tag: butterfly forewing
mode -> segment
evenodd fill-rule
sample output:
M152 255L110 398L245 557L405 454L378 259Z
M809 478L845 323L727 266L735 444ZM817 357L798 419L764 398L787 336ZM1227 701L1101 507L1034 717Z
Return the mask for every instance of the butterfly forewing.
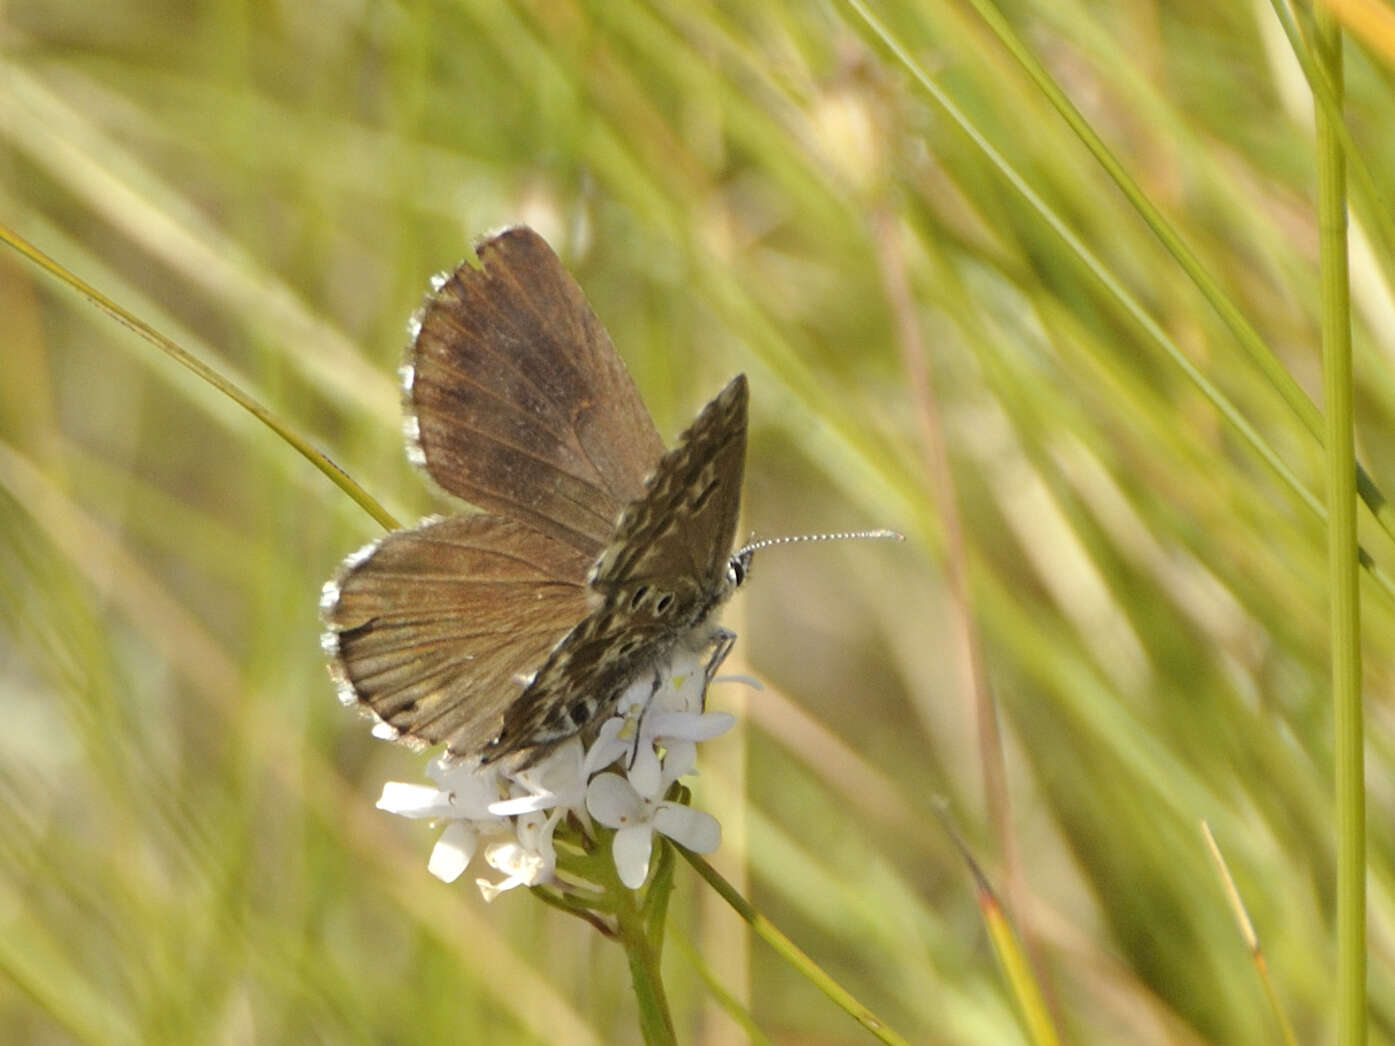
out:
M454 750L474 749L497 732L506 708L525 690L519 672L536 667L588 611L583 580L590 558L573 547L512 520L480 515L435 520L412 530L394 532L346 564L339 577L326 586L324 612L332 645L333 668L345 696L365 705L405 737L428 743L444 742Z
M416 418L416 436L426 468L444 489L488 511L527 522L536 529L596 553L610 541L618 512L641 493L644 477L664 451L663 443L611 341L580 290L546 242L528 228L510 229L477 248L482 269L463 263L426 302L418 318L419 329L408 357L408 407Z
M623 512L614 538L592 570L591 585L603 601L551 654L531 685L508 712L502 733L487 754L492 759L522 748L550 744L580 731L593 719L609 712L624 689L644 672L651 672L681 643L702 647L709 641L708 619L733 589L727 572L737 521L745 452L747 389L744 377L737 377L710 403L650 475L644 494Z
M705 589L715 587L725 576L735 536L744 470L748 389L744 375L734 378L704 410L650 475L644 495L625 509L612 538L592 571L591 585L603 594L644 581L689 578Z

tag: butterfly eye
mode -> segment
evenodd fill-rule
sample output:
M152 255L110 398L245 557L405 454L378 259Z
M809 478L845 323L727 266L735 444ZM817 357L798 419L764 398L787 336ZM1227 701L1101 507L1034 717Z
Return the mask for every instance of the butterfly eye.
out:
M732 557L728 563L727 580L734 588L739 588L748 577L750 557L749 553L742 552Z

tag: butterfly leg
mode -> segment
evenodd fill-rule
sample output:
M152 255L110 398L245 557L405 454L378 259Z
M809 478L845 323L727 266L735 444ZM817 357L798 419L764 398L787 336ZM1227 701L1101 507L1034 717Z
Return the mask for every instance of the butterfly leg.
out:
M661 673L655 668L650 695L644 702L634 725L634 739L626 766L627 772L633 769L637 757L639 744L642 734L643 719L663 683Z
M726 659L729 655L737 638L737 634L725 628L718 628L713 634L711 641L713 648L705 666L701 706L700 711L705 712L705 707L707 690Z
M705 667L705 680L704 689L711 683L732 649L737 638L737 634L725 628L718 628L712 637L713 651L708 660Z

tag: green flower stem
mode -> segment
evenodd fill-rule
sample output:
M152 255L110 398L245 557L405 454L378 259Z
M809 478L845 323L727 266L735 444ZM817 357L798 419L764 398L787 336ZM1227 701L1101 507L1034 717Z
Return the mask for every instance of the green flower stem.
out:
M755 933L834 1002L881 1041L898 1046L908 1046L908 1042L892 1029L834 980L747 901L702 857L676 846L677 850L706 881L752 928Z
M1344 158L1328 107L1316 105L1324 390L1327 419L1328 544L1332 677L1335 729L1335 763L1338 843L1337 866L1337 1039L1344 1046L1361 1046L1366 1040L1365 819L1359 597L1357 562L1350 319ZM1321 4L1315 11L1317 54L1339 105L1342 91L1341 36L1334 16Z
M598 838L591 842L563 837L557 838L557 870L560 880L590 885L574 894L563 894L546 887L534 888L532 893L547 904L586 920L606 937L618 941L625 950L635 993L642 1035L647 1046L663 1046L677 1042L662 976L661 959L665 935L667 906L672 892L675 861L669 847L656 838L657 862L644 891L631 890L620 881L613 855L614 831L599 828Z
M640 900L634 893L621 887L618 893L619 903L616 913L619 940L625 948L638 1007L641 1029L646 1046L660 1046L677 1042L662 979L660 946L649 934Z
M641 910L643 921L648 935L656 948L661 952L667 926L668 905L673 893L676 860L673 846L661 837L655 839L658 854L658 863L647 890ZM688 799L685 788L683 802L687 805Z

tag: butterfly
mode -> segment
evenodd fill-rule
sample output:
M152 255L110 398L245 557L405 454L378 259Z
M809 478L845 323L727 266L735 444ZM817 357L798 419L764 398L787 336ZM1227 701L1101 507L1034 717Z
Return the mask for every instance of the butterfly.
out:
M716 623L718 609L749 574L751 550L732 552L744 469L748 395L745 376L734 377L667 452L627 370L579 287L541 236L526 227L513 227L477 245L478 267L467 262L437 281L413 323L413 338L402 370L409 455L444 490L480 508L480 513L431 518L413 528L395 531L349 557L323 590L324 648L342 700L373 713L390 735L418 747L444 744L448 758L532 765L565 740L603 722L630 685L659 674L680 649L707 656L708 681L736 638Z

